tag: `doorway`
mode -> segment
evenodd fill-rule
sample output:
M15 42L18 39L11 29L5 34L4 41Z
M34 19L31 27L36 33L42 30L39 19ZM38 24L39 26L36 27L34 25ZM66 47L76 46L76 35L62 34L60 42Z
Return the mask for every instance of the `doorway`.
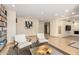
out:
M47 38L50 36L50 22L45 22L44 25L44 33Z

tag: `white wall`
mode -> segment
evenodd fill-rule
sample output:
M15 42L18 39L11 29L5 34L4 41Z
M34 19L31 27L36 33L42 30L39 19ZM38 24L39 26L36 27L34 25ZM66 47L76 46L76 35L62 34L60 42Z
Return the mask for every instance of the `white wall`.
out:
M55 34L56 27L55 20L51 20L50 25L50 35L52 36L56 35Z
M33 21L33 27L31 29L27 29L25 26L25 20L29 20L30 19L27 19L23 17L18 17L17 20L18 18L18 22L16 25L16 12L14 11L10 11L9 9L7 17L7 24L8 22L7 27L7 37L8 41L11 41L12 40L14 35L16 35L16 33L19 34L25 34L26 36L30 36L35 35L39 32L44 32L44 22L38 22L40 21L36 19L32 19L31 21ZM71 22L62 21L58 19L54 20L51 20L50 23L50 35L53 36L59 37L63 37L71 35L74 35L74 31L76 30L79 31L79 22L75 22L74 24ZM71 25L71 31L65 31L65 26L67 25ZM61 26L61 34L59 34L59 31L58 33L59 29L58 30L59 26Z
M39 21L39 32L44 33L44 22L43 21Z
M63 37L71 35L73 35L73 23L72 22L68 22L60 20L61 19L55 19L57 20L52 20L50 24L50 28L51 26L50 31L50 35L53 36L59 37ZM67 25L71 25L71 31L65 31L65 26ZM61 28L61 34L59 34L58 30L59 32L59 25Z
M31 29L27 29L25 26L25 21L28 20L30 20L23 17L18 17L17 20L18 18L17 24L17 28L16 33L19 34L26 34L24 35L29 36L36 35L39 29L38 30L39 26L39 21L36 19L31 19L31 20L33 23L33 27Z
M79 31L79 22L74 22L74 29L75 31Z
M78 31L79 31L79 21L75 21L73 25L74 29L73 27L73 31ZM79 34L74 34L74 32L73 32L73 36L79 36Z
M13 36L16 35L16 13L17 12L8 10L7 15L7 38L8 42L13 40Z
M73 28L73 23L72 22L68 22L64 21L62 26L64 26L63 29L63 36L69 36L73 35L74 31L73 30L74 26ZM66 25L71 25L71 31L66 31L65 28Z

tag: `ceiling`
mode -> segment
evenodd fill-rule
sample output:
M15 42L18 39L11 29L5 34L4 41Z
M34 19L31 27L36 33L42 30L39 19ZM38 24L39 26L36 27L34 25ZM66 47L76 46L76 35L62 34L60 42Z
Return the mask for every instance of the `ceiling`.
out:
M45 20L52 19L56 17L64 16L65 14L65 16L69 14L71 14L72 11L76 8L77 4L15 4L15 8L14 6L13 8L11 4L7 4L5 5L7 9L14 10L15 10L18 17L29 17L30 16L37 19L41 20ZM67 12L65 11L70 10Z

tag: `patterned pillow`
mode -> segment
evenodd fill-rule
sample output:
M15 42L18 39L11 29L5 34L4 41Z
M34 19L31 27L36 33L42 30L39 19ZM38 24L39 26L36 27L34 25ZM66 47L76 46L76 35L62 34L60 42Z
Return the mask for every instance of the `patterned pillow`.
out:
M0 40L0 45L4 44L4 40Z

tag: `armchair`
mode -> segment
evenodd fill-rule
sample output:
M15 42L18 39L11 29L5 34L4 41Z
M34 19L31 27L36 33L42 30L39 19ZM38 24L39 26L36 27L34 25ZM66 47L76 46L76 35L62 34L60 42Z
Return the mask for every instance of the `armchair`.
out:
M21 49L25 47L29 47L32 43L27 41L24 34L17 34L19 35L15 35L15 39L16 45L13 47L17 46L18 48L19 49ZM19 50L18 50L18 51L19 51Z
M37 36L39 43L44 43L49 41L45 38L44 33L37 33Z

